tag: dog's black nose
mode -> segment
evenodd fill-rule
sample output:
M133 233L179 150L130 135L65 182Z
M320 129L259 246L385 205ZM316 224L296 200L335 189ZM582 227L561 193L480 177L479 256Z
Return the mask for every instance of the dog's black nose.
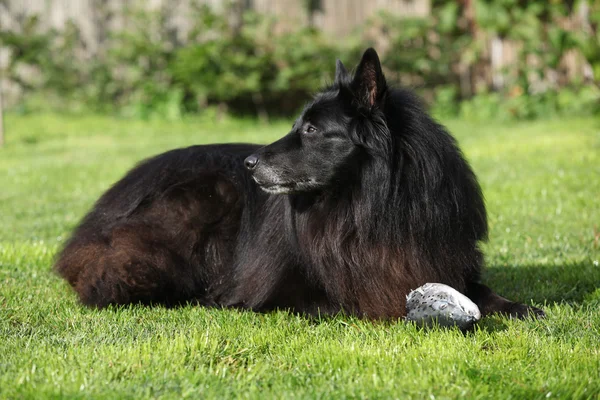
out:
M251 155L247 157L244 162L245 166L248 170L251 170L255 168L259 161L259 158L255 155Z

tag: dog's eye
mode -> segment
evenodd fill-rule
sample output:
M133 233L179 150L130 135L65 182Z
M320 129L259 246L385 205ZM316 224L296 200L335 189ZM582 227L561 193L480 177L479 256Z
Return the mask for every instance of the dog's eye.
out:
M305 133L310 133L308 134L316 132L317 130L315 127L311 126L307 126L305 129Z

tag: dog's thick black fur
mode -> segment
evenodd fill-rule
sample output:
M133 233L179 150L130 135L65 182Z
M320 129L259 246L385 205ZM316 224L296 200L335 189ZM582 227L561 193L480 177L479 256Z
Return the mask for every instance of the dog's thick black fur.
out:
M282 307L309 314L331 314L342 311L370 318L393 318L405 315L405 299L409 291L427 282L443 282L470 296L485 315L496 311L519 317L532 313L543 316L543 311L504 299L479 282L483 259L477 244L487 236L486 212L478 181L450 135L424 112L416 98L407 91L388 88L375 50L367 50L352 77L338 60L335 83L314 97L287 135L271 145L229 144L191 147L167 152L138 165L99 199L93 210L85 217L60 255L55 268L71 284L84 304L97 307L134 303L173 305L189 301L208 306L235 306L261 311Z

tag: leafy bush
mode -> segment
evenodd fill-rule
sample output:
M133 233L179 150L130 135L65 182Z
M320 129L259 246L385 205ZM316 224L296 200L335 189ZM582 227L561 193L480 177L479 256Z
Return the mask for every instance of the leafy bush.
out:
M505 97L500 93L495 92L478 94L471 99L463 101L460 105L458 115L463 118L476 121L495 120L530 119L542 118L584 116L599 113L600 95L600 89L593 86L575 88L564 88L560 90L547 91L542 93L526 95L520 90L515 90L512 97Z
M440 117L460 116L471 118L527 119L551 115L598 112L598 92L600 88L600 0L590 0L588 23L576 30L569 21L579 2L500 0L475 0L471 2L432 0L432 15L425 19L408 19L381 13L348 40L336 42L311 26L273 35L275 20L250 12L245 13L241 24L231 24L226 11L218 14L205 6L196 7L190 17L195 23L185 40L177 39L169 22L168 8L151 11L133 8L128 16L127 31L109 33L101 50L93 57L84 58L80 32L74 24L68 24L64 30L41 33L37 16L23 22L20 33L0 31L1 45L12 53L7 75L28 93L45 93L38 105L55 96L63 109L86 109L144 118L156 115L176 120L184 114L216 110L217 117L227 110L232 113L257 115L265 121L270 115L287 115L296 111L309 95L332 78L334 59L357 60L366 42L385 43L387 48L382 57L389 80L416 88L432 106L433 112ZM496 89L490 80L489 41L495 37L519 43L517 61L501 73L504 85ZM569 77L561 63L565 54L574 50L583 55L593 69L593 77ZM37 73L22 73L25 67L34 69ZM307 2L307 7L315 7L319 2Z
M187 110L197 111L204 106L211 103L228 104L236 112L257 112L265 118L268 112L289 113L296 110L309 94L321 86L332 73L332 61L338 53L338 48L328 43L319 31L309 28L272 36L273 21L252 13L246 13L242 28L238 31L232 31L222 18L205 8L199 23L192 32L189 45L178 50L171 69L176 82L182 86L189 98L193 98L196 102L188 103Z

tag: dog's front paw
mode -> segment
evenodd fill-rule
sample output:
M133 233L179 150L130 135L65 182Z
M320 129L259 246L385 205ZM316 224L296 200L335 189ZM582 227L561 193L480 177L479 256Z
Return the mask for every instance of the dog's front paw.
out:
M518 303L513 303L506 312L510 318L520 319L524 319L529 317L537 319L545 318L546 316L545 312L539 308Z

